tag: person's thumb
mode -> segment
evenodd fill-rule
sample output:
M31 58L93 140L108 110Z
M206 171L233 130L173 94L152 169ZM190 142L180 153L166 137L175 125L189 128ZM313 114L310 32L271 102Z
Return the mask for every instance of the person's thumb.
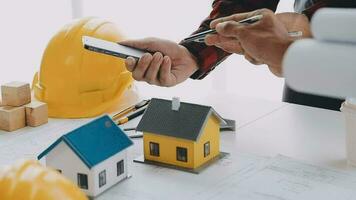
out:
M149 42L147 40L143 39L140 39L136 40L127 40L119 42L119 44L126 46L135 47L133 48L142 49L147 49L148 51L149 47Z
M151 52L156 52L158 51L163 52L167 51L169 44L170 44L169 41L159 39L155 38L143 38L145 39L129 40L119 42L119 44L133 47L139 49L145 50Z

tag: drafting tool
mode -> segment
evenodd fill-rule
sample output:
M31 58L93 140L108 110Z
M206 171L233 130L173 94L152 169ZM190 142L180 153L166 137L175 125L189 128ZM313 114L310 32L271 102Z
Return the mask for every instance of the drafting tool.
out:
M123 117L125 115L136 110L149 104L150 100L144 100L140 102L121 111L114 115L112 118L114 121L118 119Z
M125 123L126 123L132 119L133 119L143 114L147 107L148 106L143 106L145 107L142 107L129 115L123 118L119 119L117 124L120 125L124 124Z

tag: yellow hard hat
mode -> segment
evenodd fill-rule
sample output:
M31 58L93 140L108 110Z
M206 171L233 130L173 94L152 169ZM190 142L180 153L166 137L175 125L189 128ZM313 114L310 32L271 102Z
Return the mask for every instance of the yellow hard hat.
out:
M63 27L49 42L43 55L40 71L35 74L33 82L33 89L35 98L48 104L49 117L62 118L76 118L93 117L109 111L118 104L122 103L120 98L127 88L131 85L133 80L130 72L126 70L124 60L89 51L83 48L82 41L82 35L90 36L115 42L122 40L121 35L113 23L96 18L83 18L72 22Z
M75 185L55 170L43 167L37 161L31 160L25 160L8 167L0 169L0 199L3 200L64 200L62 199L71 200L87 200L86 195Z

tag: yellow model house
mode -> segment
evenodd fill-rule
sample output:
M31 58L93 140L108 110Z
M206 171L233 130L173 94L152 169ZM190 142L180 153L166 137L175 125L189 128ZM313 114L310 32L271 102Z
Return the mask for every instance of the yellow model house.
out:
M173 101L153 98L151 101L144 115L136 130L143 132L144 158L147 161L152 161L189 169L195 169L201 166L220 155L220 124L226 122L216 113L212 107L188 103L179 102L179 98L173 98Z

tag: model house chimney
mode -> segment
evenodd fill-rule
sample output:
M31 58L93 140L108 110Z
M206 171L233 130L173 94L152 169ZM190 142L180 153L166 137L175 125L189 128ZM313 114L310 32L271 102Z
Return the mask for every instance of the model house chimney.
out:
M179 111L180 105L180 101L179 97L173 97L172 102L172 110L177 111Z

